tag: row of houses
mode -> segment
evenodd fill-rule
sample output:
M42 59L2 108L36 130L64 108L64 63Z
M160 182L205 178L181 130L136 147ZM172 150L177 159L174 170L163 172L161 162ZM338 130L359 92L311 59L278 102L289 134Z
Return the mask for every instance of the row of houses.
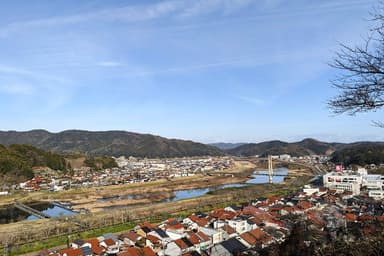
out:
M286 197L279 197L261 198L240 206L229 206L207 213L197 212L184 218L170 218L158 224L145 222L117 237L110 234L102 237L85 240L74 240L70 247L50 254L64 256L97 255L150 256L157 255L161 256L170 255L237 255L246 251L256 251L266 248L272 244L284 242L289 235L295 222L304 220L312 224L322 232L331 232L341 227L345 227L349 223L363 221L384 221L384 208L382 202L363 196L355 196L350 192L321 188L314 191L307 188L302 191Z
M233 167L234 163L232 157L213 157L187 158L153 159L143 159L119 157L115 159L119 165L119 167L100 170L93 170L89 167L75 168L71 175L58 176L58 174L49 170L39 169L38 173L35 177L31 179L8 188L0 190L0 195L7 195L12 190L21 190L27 192L43 190L55 191L83 187L92 187L112 185L128 183L139 183L163 179L168 179L187 176L191 176L211 170L225 170Z

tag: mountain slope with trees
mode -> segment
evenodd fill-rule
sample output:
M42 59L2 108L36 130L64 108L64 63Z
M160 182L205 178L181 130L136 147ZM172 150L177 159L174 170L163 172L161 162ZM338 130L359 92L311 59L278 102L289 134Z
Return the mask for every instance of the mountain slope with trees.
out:
M9 179L17 181L22 181L33 177L32 167L49 167L50 169L57 170L65 171L67 167L65 159L61 155L54 153L42 150L29 145L11 145L7 147L0 144L0 176L3 181Z
M337 143L329 143L323 142L308 138L303 140L299 142L290 143L276 140L259 143L255 143L245 144L241 146L226 151L232 155L241 156L247 156L258 155L263 156L272 155L289 154L293 156L300 156L316 154L319 155L330 155L337 150L341 148L347 144Z
M334 153L332 157L331 161L335 163L341 163L347 166L353 164L361 165L363 166L369 164L379 164L384 163L384 143L380 142L374 143L363 142L359 143L356 143L342 149Z
M77 130L69 130L57 133L53 133L43 130L31 130L33 131L21 132L12 131L4 132L0 132L0 144L8 145L13 144L28 144L40 148L60 153L68 153L79 152L94 156L126 156L147 157L151 158L156 157L178 157L191 156L214 155L224 155L225 152L215 147L190 141L165 138L148 134L141 134L123 131L102 131L98 132Z

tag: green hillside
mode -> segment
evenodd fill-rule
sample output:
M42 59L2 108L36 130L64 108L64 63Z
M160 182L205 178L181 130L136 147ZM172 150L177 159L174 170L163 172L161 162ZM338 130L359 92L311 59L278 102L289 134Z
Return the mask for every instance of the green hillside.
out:
M66 163L64 158L58 154L42 150L29 145L11 145L7 147L0 144L0 176L4 179L19 180L23 180L34 177L33 176L32 168L40 166L44 167L48 167L54 170L66 171Z

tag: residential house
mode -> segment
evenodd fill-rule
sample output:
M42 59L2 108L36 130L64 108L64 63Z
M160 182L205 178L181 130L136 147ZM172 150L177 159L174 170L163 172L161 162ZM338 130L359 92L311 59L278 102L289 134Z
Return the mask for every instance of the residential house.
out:
M177 245L175 241L170 241L172 242L167 242L164 246L163 251L158 252L159 255L167 255L174 256L181 255L182 253L182 249Z
M236 230L227 224L226 224L219 229L223 231L223 236L224 240L226 240L230 238L238 236L237 235Z
M93 254L98 255L102 255L105 250L106 249L101 246L100 245L99 240L95 238L90 239L86 240L85 239L83 246L87 246L90 247L93 253Z
M162 241L171 241L170 237L169 236L165 231L160 228L155 228L155 229L148 233L148 235L151 235L156 237Z
M63 249L59 251L59 254L62 256L81 256L83 255L83 251L79 248L65 248L67 249Z
M249 231L250 234L256 238L262 249L263 248L267 246L273 242L273 238L262 230L258 228L259 229L256 229Z
M188 238L184 237L173 241L179 246L179 247L182 251L182 253L185 253L190 251L195 250L194 244L188 239Z
M146 246L151 248L152 249L156 252L160 251L162 249L162 245L161 241L158 237L151 235L147 235L145 238L145 242Z
M149 233L156 228L158 228L157 226L153 225L152 224L148 222L145 222L135 227L134 230L136 233L142 237L146 237L148 233Z
M236 238L231 238L225 241L224 241L219 244L217 244L210 249L210 256L228 256L239 255L248 248Z
M134 231L130 231L126 233L124 233L121 237L123 243L129 246L133 246L143 238L135 232Z
M238 239L239 239L239 241L243 243L247 248L251 248L256 246L258 244L258 240L250 233L249 232L245 232L240 235Z
M217 244L223 241L223 232L221 232L221 231L209 228L201 228L200 231L210 238L212 243L213 244Z
M227 221L228 225L234 229L239 234L241 234L247 231L247 221L246 219L236 218L235 219L229 220Z

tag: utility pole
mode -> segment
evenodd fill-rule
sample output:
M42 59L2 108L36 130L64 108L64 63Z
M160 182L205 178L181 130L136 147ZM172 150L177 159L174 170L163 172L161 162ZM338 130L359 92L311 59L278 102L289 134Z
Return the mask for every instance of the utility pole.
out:
M268 167L269 183L272 184L273 182L273 170L272 155L268 155Z

